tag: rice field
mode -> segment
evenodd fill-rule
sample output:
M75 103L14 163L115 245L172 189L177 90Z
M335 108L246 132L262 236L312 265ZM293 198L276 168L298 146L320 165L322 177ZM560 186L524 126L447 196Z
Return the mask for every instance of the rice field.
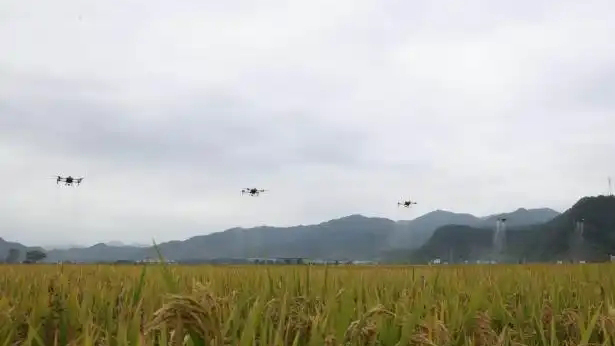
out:
M216 266L40 265L0 265L0 345L325 345L611 345L615 339L615 311L610 305L615 299L615 266L608 264L575 265L398 267L320 266Z

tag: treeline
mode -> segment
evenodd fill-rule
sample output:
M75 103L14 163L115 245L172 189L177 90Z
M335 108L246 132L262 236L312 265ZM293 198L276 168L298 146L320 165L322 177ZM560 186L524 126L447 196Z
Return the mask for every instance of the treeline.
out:
M25 260L21 261L22 254L19 249L11 248L2 263L10 264L23 263L29 264L38 262L46 258L47 254L44 252L39 250L35 250L25 251Z

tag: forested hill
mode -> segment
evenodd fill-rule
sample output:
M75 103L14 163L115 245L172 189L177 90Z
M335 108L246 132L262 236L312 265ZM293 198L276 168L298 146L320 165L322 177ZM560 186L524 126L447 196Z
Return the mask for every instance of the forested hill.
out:
M19 261L23 261L25 259L25 255L27 251L34 251L32 250L45 251L39 247L28 247L23 245L19 243L7 241L0 237L0 262L3 262L8 256L11 249L15 249L19 251L19 256L15 260Z
M499 258L509 261L547 261L579 259L588 261L599 260L606 260L609 254L615 254L615 197L611 196L583 197L569 209L551 220L542 224L526 226L518 225L508 225L505 236L505 249ZM488 260L496 257L493 252L493 243L494 225L490 227L477 226L448 225L437 229L427 243L413 253L412 260L422 262L437 258L458 262L467 260L472 261L481 259ZM579 239L575 238L576 221L584 220L583 236Z

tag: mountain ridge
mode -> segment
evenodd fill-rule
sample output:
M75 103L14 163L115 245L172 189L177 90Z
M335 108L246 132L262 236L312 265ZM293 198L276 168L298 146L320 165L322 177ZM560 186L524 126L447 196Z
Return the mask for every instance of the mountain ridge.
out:
M228 258L298 257L317 258L332 260L382 260L390 250L396 249L405 251L416 249L425 243L439 227L451 224L479 225L490 222L467 213L459 213L438 209L411 220L392 220L380 217L369 217L359 214L353 214L321 222L317 224L283 227L261 226L250 228L235 227L203 235L198 235L182 240L175 240L157 244L166 258L173 260L206 260L223 257ZM85 247L49 250L46 261L51 262L61 261L104 262L122 260L133 261L158 256L151 247L136 247L117 242L107 242ZM542 213L542 219L549 218L557 211L546 208L522 209L531 213ZM510 213L501 213L496 215L513 215L518 209Z

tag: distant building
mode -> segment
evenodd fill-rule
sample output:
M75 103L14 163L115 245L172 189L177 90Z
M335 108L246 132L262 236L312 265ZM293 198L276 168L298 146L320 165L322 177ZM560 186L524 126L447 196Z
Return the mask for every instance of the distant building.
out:
M165 258L164 262L157 258L158 259L148 258L144 258L146 259L136 261L136 263L149 264L170 263L175 263L175 261L171 260L166 260Z
M249 257L248 262L256 264L305 264L306 260L303 258L250 258Z
M249 263L258 264L277 264L300 265L306 264L313 265L371 265L379 263L375 261L367 261L335 260L316 259L300 258L293 258L295 257L287 258L282 257L280 258L250 258L246 259Z

